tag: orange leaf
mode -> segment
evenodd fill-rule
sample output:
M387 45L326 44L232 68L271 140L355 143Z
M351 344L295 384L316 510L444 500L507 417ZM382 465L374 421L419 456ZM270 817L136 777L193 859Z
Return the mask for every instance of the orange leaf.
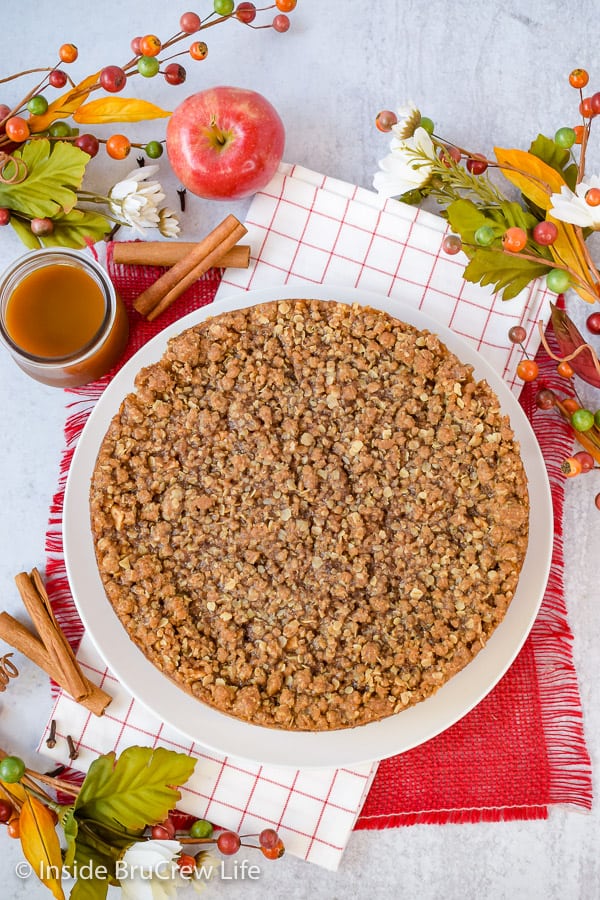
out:
M521 193L537 206L545 210L550 207L550 194L558 192L565 182L559 172L531 153L517 149L494 148L495 155L504 177L517 187Z
M28 123L32 133L38 133L46 130L55 120L67 118L73 115L80 106L86 101L92 87L97 84L100 72L89 76L49 105L47 111L42 115L29 117Z
M51 892L57 900L66 900L61 884L62 857L60 844L56 831L54 819L49 809L34 797L27 794L20 813L20 835L23 852L25 857L40 880Z
M555 219L548 214L547 220L555 224L558 231L557 237L549 248L552 254L554 261L569 267L584 281L589 281L589 272L577 234L573 225ZM587 302L594 303L599 298L590 290L588 291L578 284L573 284L574 290Z
M147 101L133 98L117 98L105 97L90 102L79 108L73 117L78 124L100 124L114 122L134 122L167 117L172 114Z

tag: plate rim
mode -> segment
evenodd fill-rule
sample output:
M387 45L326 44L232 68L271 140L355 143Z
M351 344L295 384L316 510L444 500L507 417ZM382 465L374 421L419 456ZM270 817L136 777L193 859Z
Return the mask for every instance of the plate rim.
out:
M75 448L66 483L63 514L63 544L66 572L75 604L89 639L111 672L152 715L204 748L254 763L301 767L336 767L369 763L408 751L447 730L480 703L507 672L526 640L541 605L550 570L553 544L553 513L550 489L543 456L528 419L507 384L479 352L463 338L407 302L374 292L339 286L294 284L255 290L232 289L227 295L180 318L147 341L124 365L104 391L89 416ZM107 598L97 567L89 523L89 481L100 443L123 398L133 389L133 380L140 369L160 359L170 338L214 315L275 300L327 300L371 306L437 335L461 361L473 365L475 378L485 378L496 393L518 439L527 477L530 500L528 547L517 590L506 615L481 652L431 697L400 713L366 725L326 732L285 731L250 724L208 707L158 670L130 639ZM111 625L117 625L117 633L111 634ZM473 683L480 675L479 687Z

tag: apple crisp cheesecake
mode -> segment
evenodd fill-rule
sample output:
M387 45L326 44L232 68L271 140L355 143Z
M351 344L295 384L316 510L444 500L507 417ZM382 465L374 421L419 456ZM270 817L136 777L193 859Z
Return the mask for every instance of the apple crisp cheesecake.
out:
M514 434L494 392L435 337L376 309L333 301L285 300L216 315L172 338L161 360L138 372L134 391L125 398L101 445L91 483L91 523L99 570L108 598L132 640L163 673L209 706L251 723L288 730L323 731L361 725L395 714L430 696L475 657L502 619L513 598L527 547L529 506L526 476Z

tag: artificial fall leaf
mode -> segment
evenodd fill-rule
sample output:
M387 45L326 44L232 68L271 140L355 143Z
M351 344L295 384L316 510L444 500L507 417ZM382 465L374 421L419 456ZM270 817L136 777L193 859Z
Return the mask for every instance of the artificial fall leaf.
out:
M566 312L551 303L551 319L556 339L561 353L564 357L569 356L580 347L585 347L587 343L578 330ZM576 374L586 382L596 387L600 387L600 375L594 363L591 351L586 349L579 352L569 363Z
M91 765L75 802L75 814L78 819L91 819L97 823L141 833L147 824L156 824L164 820L180 798L180 792L171 786L184 784L193 772L196 761L188 756L161 748L137 747L133 746L123 751L118 759L111 753L98 757Z
M76 205L78 198L76 192L81 186L89 156L69 142L61 141L51 142L44 138L28 141L21 149L14 151L13 155L23 160L27 168L28 174L25 180L17 184L0 184L0 205L24 214L28 217L53 217L63 212L68 212Z
M133 98L107 97L98 99L81 106L72 117L79 124L100 124L116 122L135 122L168 117L171 113L147 101Z
M65 119L73 115L78 108L86 101L92 87L98 83L100 71L84 79L84 80L51 103L44 114L36 116L30 116L28 120L30 131L36 134L47 130L52 123L59 119Z
M600 464L600 432L595 425L586 432L579 432L573 428L573 435L575 439L583 449L590 453L597 463ZM562 400L556 399L556 406L564 419L570 424L571 422L572 413L565 407Z
M537 206L544 210L548 209L550 205L550 194L559 192L565 181L562 175L555 169L533 154L519 149L494 148L495 155L504 177L519 189L524 196Z
M570 267L584 283L588 281L589 273L582 247L581 242L573 225L554 219L551 215L547 215L547 221L552 222L557 228L557 237L549 249L555 262ZM592 291L585 288L576 282L573 286L576 291L586 302L595 303L598 298Z
M20 836L23 852L25 857L40 880L51 892L57 900L64 900L65 896L61 884L62 857L60 843L56 832L54 819L50 810L33 796L27 794L20 813Z

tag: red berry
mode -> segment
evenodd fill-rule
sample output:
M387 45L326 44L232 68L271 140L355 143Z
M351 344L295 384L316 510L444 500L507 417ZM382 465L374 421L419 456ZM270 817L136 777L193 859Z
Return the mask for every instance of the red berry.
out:
M108 92L116 93L122 90L126 83L127 77L123 69L117 66L112 65L106 67L101 71L99 79L102 88Z
M397 124L398 120L396 115L393 111L387 110L382 110L376 115L375 123L378 130L385 133L391 131L392 127Z
M10 222L11 214L10 209L4 207L0 207L0 226L5 226Z
M276 859L280 858L284 855L285 851L285 847L282 841L278 840L277 844L272 847L268 847L261 846L261 850L264 856L268 859Z
M461 158L461 154L457 147L450 146L446 146L440 149L439 153L439 157L442 163L449 169L454 164L458 164Z
M450 234L445 236L442 242L442 250L449 255L456 255L462 248L462 242L459 236L454 234Z
M142 36L136 36L131 40L130 45L132 51L136 56L141 55L141 44Z
M474 154L473 156L468 158L466 162L466 167L469 172L474 175L481 175L488 169L488 162L482 155Z
M254 3L248 2L240 2L236 8L235 15L239 20L245 24L250 24L256 18L256 7Z
M551 245L555 241L558 234L558 228L553 222L547 221L543 221L537 223L533 230L533 238L536 243L543 246Z
M261 847L270 848L275 847L279 840L279 836L276 830L271 828L265 828L259 835L259 843Z
M80 149L91 157L95 157L97 155L99 148L99 141L93 134L85 133L80 135L75 139L74 144Z
M590 100L590 104L592 109L592 111L596 116L600 111L600 91L591 96Z
M33 218L30 223L30 226L32 233L38 236L45 236L53 233L54 229L54 222L49 218Z
M0 799L0 822L5 823L9 821L14 814L15 811L14 808L10 802L4 799Z
M217 840L217 846L221 853L225 855L231 855L237 852L241 844L241 841L239 835L230 831L224 831L219 836Z
M600 509L600 493L598 494L597 494L594 501L597 508Z
M290 21L288 16L283 14L278 14L273 19L272 26L274 30L280 33L284 33L289 29L290 25Z
M187 75L185 68L177 63L169 63L164 70L164 76L167 83L174 85L178 85L185 82Z
M192 34L199 30L201 23L200 17L195 12L185 12L180 18L180 27L182 31L188 34Z
M556 397L553 391L550 389L545 388L538 391L535 398L537 408L545 410L555 407Z
M0 122L4 122L5 119L9 116L11 112L11 108L5 104L0 104ZM3 127L1 131L4 131Z
M587 85L589 81L589 73L584 69L580 68L576 68L569 74L569 81L572 86L577 89L581 89Z
M508 337L511 342L516 344L520 344L524 342L527 336L527 333L524 327L520 325L516 325L511 327L508 332Z
M517 374L520 379L526 382L530 382L535 380L539 373L539 366L534 360L524 359L519 362L517 369Z
M574 458L578 460L581 465L581 471L585 473L593 469L595 464L594 458L589 452L582 450L574 454Z
M593 334L600 334L600 312L596 312L589 315L586 321L586 325L588 330Z
M158 840L173 840L176 832L175 823L169 817L161 823L151 827L151 834L152 838Z
M594 114L591 104L591 97L583 98L579 105L579 110L581 114L584 118L593 118Z
M61 70L54 70L49 73L48 80L49 84L53 87L57 88L61 88L65 86L68 80L67 76L65 72Z

